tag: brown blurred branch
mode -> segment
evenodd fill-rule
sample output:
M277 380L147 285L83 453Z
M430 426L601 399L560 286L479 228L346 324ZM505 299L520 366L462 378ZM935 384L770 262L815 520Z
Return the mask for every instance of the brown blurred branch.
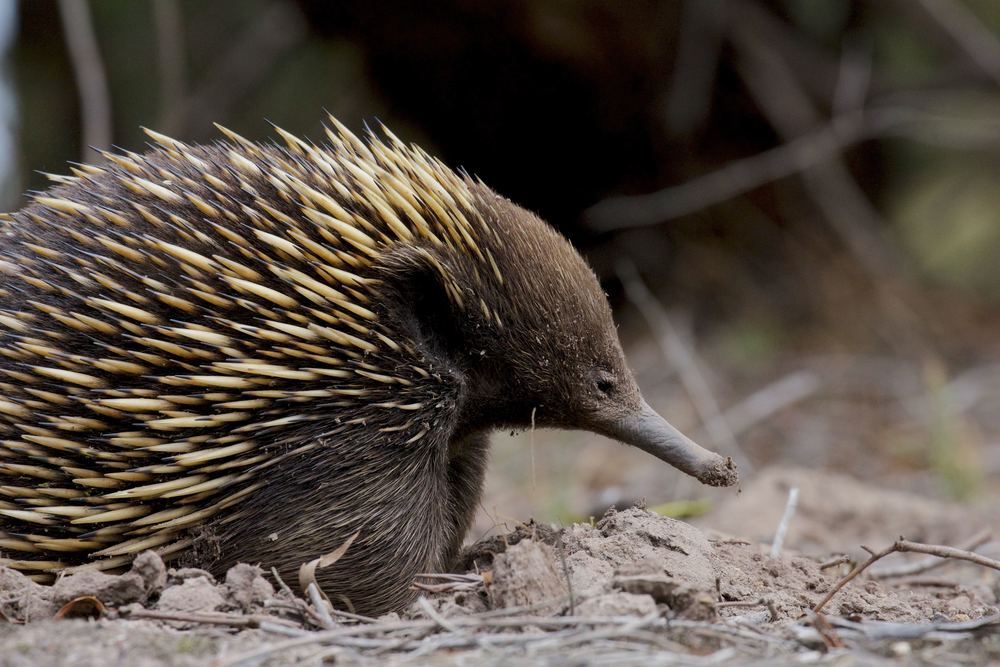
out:
M231 48L204 77L196 89L190 92L180 109L178 122L181 127L190 127L192 123L197 123L199 130L210 128L213 120L229 116L229 112L242 98L255 89L258 83L270 73L280 57L306 37L306 20L293 3L274 1L262 11L249 27L233 39Z
M652 330L665 358L677 371L684 387L691 399L697 413L714 444L735 460L738 467L745 473L752 471L753 467L726 421L719 404L701 369L701 363L694 350L685 345L663 306L642 280L634 265L628 261L620 261L615 268L629 300L640 312Z
M677 54L669 84L664 111L666 128L675 136L683 136L692 132L702 123L706 122L714 92L713 88L724 42L726 0L684 0L681 10L681 24L678 34Z
M963 93L945 90L932 93L918 91L887 95L881 105L846 112L831 119L829 123L778 146L745 158L733 160L716 170L682 183L642 195L612 197L597 203L584 213L590 228L601 231L611 231L657 225L719 204L781 179L800 174L807 169L833 158L866 141L898 137L925 144L961 150L992 150L1000 146L1000 122L944 116L918 106L923 105L945 105Z
M158 129L167 133L180 133L182 129L179 125L180 107L184 97L186 83L184 45L184 28L182 12L178 0L154 0L153 9L156 37L160 90L160 116Z
M108 149L112 142L112 117L110 96L105 72L87 1L83 0L59 0L59 10L65 38L79 94L82 130L81 157L83 161L93 161L97 156L95 149Z
M991 30L964 4L955 0L918 0L918 3L924 10L951 38L957 47L963 51L974 64L998 84L1000 84L1000 42Z
M828 125L794 138L782 145L746 158L730 162L720 169L676 186L669 187L649 194L609 198L590 208L586 214L592 228L604 231L653 225L696 212L740 195L767 184L799 173L833 158L852 146L875 137L881 136L908 121L909 115L901 108L850 113L832 120Z
M834 118L864 109L872 82L872 56L870 46L856 36L850 35L845 40L845 45L841 55L837 77L831 101Z
M735 435L741 434L786 408L812 396L822 387L822 381L817 374L807 371L798 371L769 384L756 391L725 411L725 420Z
M930 320L927 307L917 294L899 288L911 275L904 257L884 235L888 226L856 181L842 159L835 157L803 170L802 176L806 191L870 280L886 316L887 338L913 353L926 354L931 352L925 322ZM730 22L730 37L736 51L737 69L755 102L779 135L788 141L812 130L824 122L821 114L800 83L790 64L780 57L761 36L782 23L761 5L751 0L741 0L733 4L734 20Z
M738 17L731 22L730 37L735 48L737 69L755 102L781 137L790 141L814 129L824 122L816 106L799 83L789 63L782 59L760 36L760 24L769 24L777 19L755 2L738 2L733 7L739 8ZM804 169L802 176L807 190L833 227L868 274L880 280L884 280L897 273L903 262L894 249L881 235L885 226L880 216L840 159L834 158Z

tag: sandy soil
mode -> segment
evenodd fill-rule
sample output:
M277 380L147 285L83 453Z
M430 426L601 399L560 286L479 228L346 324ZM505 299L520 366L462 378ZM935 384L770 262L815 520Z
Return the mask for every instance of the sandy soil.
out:
M219 581L200 569L168 569L154 553L143 554L129 572L115 576L87 571L63 578L53 586L39 586L17 573L0 567L0 665L166 665L471 664L791 664L812 663L863 664L980 663L1000 658L1000 578L996 571L950 561L943 567L901 581L863 576L846 586L828 605L820 622L810 610L851 566L820 567L835 554L864 557L860 544L882 549L901 534L913 540L955 545L983 528L1000 528L996 511L948 505L866 486L847 478L799 470L777 469L767 472L694 526L637 508L610 511L599 521L562 528L530 523L471 546L465 560L466 576L423 581L425 599L404 613L364 623L335 612L332 625L319 608L294 597L258 567L240 564ZM770 557L770 543L791 486L800 488L800 498L780 557ZM889 568L907 560L898 553L878 564ZM979 550L996 558L995 542Z

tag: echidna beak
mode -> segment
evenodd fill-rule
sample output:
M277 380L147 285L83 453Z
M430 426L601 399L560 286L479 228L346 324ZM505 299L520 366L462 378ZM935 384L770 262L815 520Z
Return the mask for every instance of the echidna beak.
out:
M691 440L652 409L643 399L639 410L631 415L602 428L602 433L643 450L704 483L713 486L732 486L738 482L738 471L731 458L722 456L703 448Z

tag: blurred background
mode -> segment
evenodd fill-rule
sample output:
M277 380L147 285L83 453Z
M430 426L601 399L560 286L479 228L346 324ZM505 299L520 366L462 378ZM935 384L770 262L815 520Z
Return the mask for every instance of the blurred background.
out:
M1000 467L1000 6L992 0L458 0L421 3L359 0L0 0L0 195L7 210L23 205L25 192L45 187L43 172L66 173L67 162L95 159L91 147L145 150L141 124L189 141L213 141L216 121L252 139L271 140L270 122L320 142L326 110L357 131L377 120L549 220L577 244L604 280L636 375L656 408L706 446L734 457L749 480L771 465L792 465L845 472L875 484L977 504L996 498ZM719 498L643 454L587 434L540 432L498 437L478 531L533 517L544 520L580 519L639 499L681 515L697 513Z

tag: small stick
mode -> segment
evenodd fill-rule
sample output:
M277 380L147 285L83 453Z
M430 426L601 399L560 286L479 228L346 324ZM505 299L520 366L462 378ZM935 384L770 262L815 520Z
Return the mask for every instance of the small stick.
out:
M472 583L479 584L483 583L483 577L479 574L436 573L421 573L415 576L431 579L437 579L457 583Z
M565 546L563 540L563 533L559 532L558 551L564 575L566 581L569 600L569 616L575 616L575 598L574 591L565 553Z
M463 584L450 583L442 584L425 584L415 581L410 588L420 591L435 594L469 590L476 590Z
M307 619L319 627L323 627L323 621L318 612L314 610L303 600L293 592L280 575L275 567L271 567L271 571L272 575L278 584L280 588L288 597L292 606L299 614L303 621Z
M830 591L812 610L817 614L821 614L823 608L844 586L877 561L893 553L900 552L922 553L942 558L952 558L971 562L1000 571L1000 561L966 550L942 545L932 545L914 542L900 538L891 546L877 553L864 545L861 547L872 555L838 582Z
M331 616L325 600L315 582L310 582L307 587L307 593L317 614L321 621L321 624L324 629L331 629L336 625Z
M775 147L745 158L730 161L720 168L676 185L646 194L613 197L599 202L584 212L586 223L593 229L604 231L648 227L694 213L737 197L769 183L798 174L836 157L863 141L887 135L913 121L911 115L892 107L871 109L862 114L856 112L835 116L827 124L793 138Z
M958 588L963 585L958 582L941 579L924 578L916 577L901 577L885 583L894 586L905 586L909 588L919 587L940 588Z
M736 608L746 608L751 607L764 606L767 602L762 598L757 600L743 601L728 601L718 602L714 604L715 609Z
M112 107L106 73L88 3L77 0L59 0L59 12L64 31L67 49L69 53L80 100L82 132L81 160L85 162L98 158L97 150L110 148L112 141Z
M298 629L287 621L273 617L265 616L242 616L231 614L218 614L175 612L139 609L120 614L122 618L168 621L190 623L202 625L218 625L237 628L259 628L263 622L289 628Z
M434 609L426 597L420 596L417 600L418 605L426 616L433 621L443 629L449 632L456 633L460 632L459 628L449 621Z
M288 637L296 638L308 635L310 631L278 624L272 621L261 621L258 627L262 631L274 634L279 634Z
M799 493L799 487L790 487L788 497L784 513L777 528L770 554L771 558L776 558L780 555L788 528L796 510Z
M464 575L445 573L436 574L432 573L422 574L416 576L423 578L443 581L439 584L425 583L415 579L411 584L411 588L416 590L433 593L460 591L473 591L482 590L485 584L484 578L479 574Z
M820 564L818 569L823 570L828 569L851 562L851 558L847 555L841 554L834 557Z
M844 644L835 630L823 614L818 612L814 612L811 619L814 627L822 640L828 649L843 648Z
M764 602L769 612L770 616L770 622L774 623L778 621L778 613L776 605L772 598L764 598Z
M1000 561L963 549L941 545L932 545L908 541L900 538L895 544L896 550L902 552L922 553L942 558L953 558L970 562L993 569L1000 570Z
M287 595L291 600L297 600L297 597L290 588L284 581L280 575L275 567L272 567L271 570L272 575L275 579L279 586Z
M921 574L944 564L946 561L939 557L931 556L927 558L904 564L894 568L880 568L872 571L870 576L875 579L883 579ZM991 533L989 529L983 529L967 540L958 545L958 549L971 552L991 540Z
M360 623L373 623L378 620L375 618L355 613L341 610L334 608L332 611L332 615L342 618L359 622Z
M895 551L895 544L879 553L872 552L868 547L862 546L862 548L869 552L871 555L867 560L857 566L849 573L841 579L813 609L813 612L818 615L822 613L823 607L848 583L877 561Z

